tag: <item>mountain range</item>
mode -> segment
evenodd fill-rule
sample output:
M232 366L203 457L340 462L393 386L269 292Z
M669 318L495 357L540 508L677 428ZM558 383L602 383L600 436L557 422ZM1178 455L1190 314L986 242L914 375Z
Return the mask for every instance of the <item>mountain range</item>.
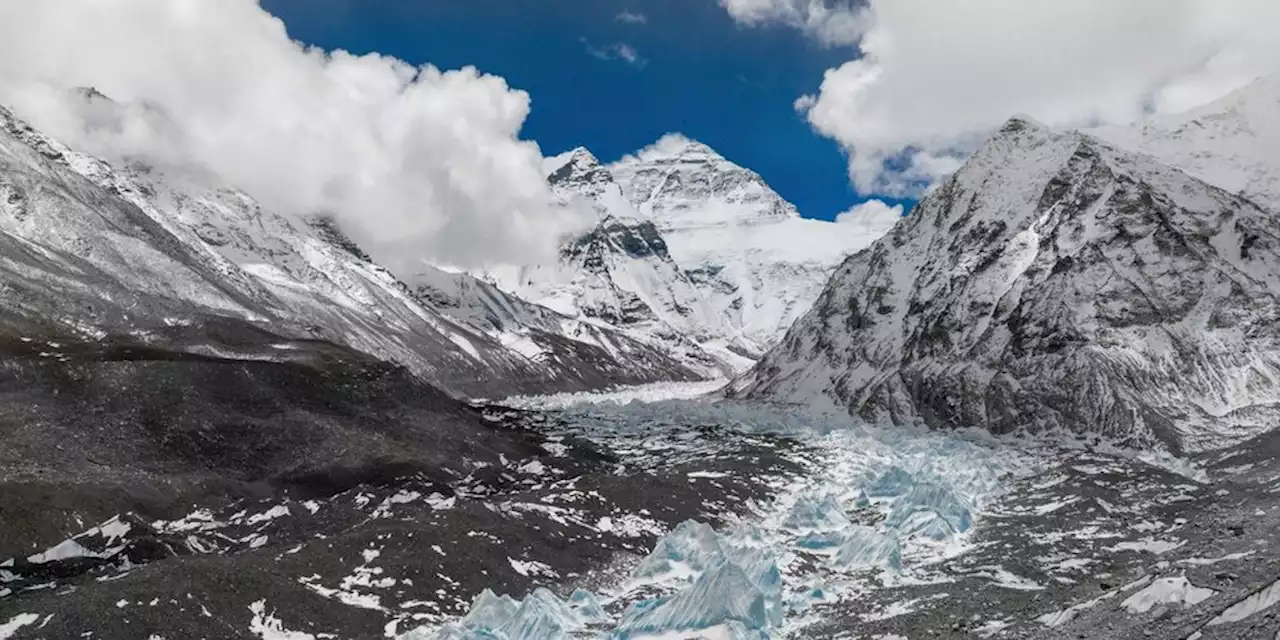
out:
M816 638L863 631L1017 632L1022 637L1274 637L1274 617L1254 615L1280 602L1275 532L1280 356L1280 82L1267 77L1197 111L1131 126L1066 131L1015 116L908 214L882 229L805 219L758 175L697 142L675 135L611 164L580 148L546 160L547 183L561 205L595 212L592 228L564 240L554 260L459 271L424 256L411 267L383 268L328 215L284 216L202 170L98 159L67 147L0 107L0 637L47 637L424 637L435 623L501 622L502 637L569 637L557 620L622 621L622 633L699 632L724 622L743 637L781 623L784 583L788 614ZM721 378L734 402L674 402L558 412L508 409L484 399ZM621 564L644 568L628 586L635 605L574 591L572 610L543 585L604 587ZM861 422L1029 435L1019 441L865 426ZM860 581L844 598L827 588L828 570ZM742 528L742 505L768 505L774 514ZM879 580L904 568L934 571L930 580ZM80 95L109 113L111 98L87 90ZM487 590L534 592L519 602ZM672 576L688 591L654 590ZM778 564L765 539L784 540Z

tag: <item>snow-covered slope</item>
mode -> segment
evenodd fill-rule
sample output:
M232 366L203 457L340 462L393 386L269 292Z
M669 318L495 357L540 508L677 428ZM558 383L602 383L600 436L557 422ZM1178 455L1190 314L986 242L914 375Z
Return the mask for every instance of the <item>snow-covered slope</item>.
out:
M879 236L854 227L800 217L795 207L770 188L758 174L733 163L700 142L670 136L646 150L608 167L642 217L653 221L666 240L673 258L689 275L699 291L729 328L728 340L743 352L758 358L809 308L834 268L848 255L865 248Z
M586 149L578 149L548 161L549 181L554 192L564 204L593 208L601 219L595 229L564 244L557 263L491 269L483 274L486 279L515 294L570 316L579 317L598 325L615 327L669 352L705 375L726 375L750 363L722 349L718 353L713 344L728 332L712 308L704 301L687 274L671 258L663 236L629 204L610 173Z
M566 317L562 326L549 310L533 326L521 323L539 314L528 309L494 329L454 310L487 303L463 300L468 296L502 297L480 286L456 288L454 305L433 306L386 270L369 260L331 221L318 220L309 225L268 212L247 195L194 172L165 172L141 166L117 168L64 147L0 108L0 268L5 271L4 293L0 300L7 322L54 325L90 336L118 332L144 332L150 327L189 322L206 314L232 315L262 324L279 333L338 342L403 365L446 389L465 394L510 393L512 389L580 389L620 382L688 378L694 374L654 349L609 330L593 329L573 338L576 324Z
M565 202L593 208L602 220L595 230L565 245L558 264L489 270L484 277L517 294L566 314L622 328L636 337L670 350L686 363L707 373L740 371L750 366L813 303L831 271L845 256L868 245L875 238L853 226L800 218L794 207L769 188L758 175L731 163L701 143L670 137L639 154L606 168L585 148L549 159L546 168L554 191Z
M1202 449L1236 441L1275 425L1280 411L1280 219L1250 201L1207 184L1148 157L1119 150L1085 134L1056 132L1022 119L1011 120L890 234L840 266L814 307L752 371L733 383L733 394L785 402L830 401L868 419L901 423L921 420L934 427L985 426L997 432L1062 428L1177 448Z
M1119 146L1147 153L1196 177L1234 193L1239 193L1272 210L1280 211L1280 73L1260 78L1223 98L1183 114L1156 118L1135 126L1104 127L1090 132Z

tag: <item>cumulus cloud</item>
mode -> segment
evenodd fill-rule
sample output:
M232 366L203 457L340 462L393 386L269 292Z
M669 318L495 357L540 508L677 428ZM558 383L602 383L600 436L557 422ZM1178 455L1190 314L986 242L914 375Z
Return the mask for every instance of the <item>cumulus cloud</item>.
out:
M518 137L530 107L529 95L473 68L444 71L429 65L417 67L390 57L306 48L290 40L283 25L252 0L52 0L24 5L21 20L0 21L0 100L63 141L109 159L132 158L165 165L203 167L286 214L328 213L393 269L424 257L464 266L531 259L554 251L562 234L580 227L582 217L556 207L541 170L539 147ZM94 86L119 105L108 115L69 87Z
M951 172L990 131L1012 115L1024 114L1050 125L1070 127L1131 122L1148 115L1182 111L1214 99L1280 67L1280 39L1274 38L1275 24L1280 24L1280 3L1269 0L976 0L961 3L927 0L870 0L856 14L859 57L827 72L817 95L801 97L795 105L819 132L838 141L850 154L850 177L861 192L900 196L918 196L930 183ZM802 26L784 7L805 5L797 0L722 0L732 15Z
M866 22L862 8L855 7L851 0L718 0L720 4L738 24L750 27L757 27L770 24L781 24L803 30L824 44L829 46L848 45L856 43L862 35Z
M837 215L834 222L856 233L874 238L878 238L888 233L904 214L904 207L900 205L890 206L886 203L877 199L872 199L856 205L850 209Z
M636 68L642 68L647 64L647 60L641 57L638 52L633 46L621 42L601 47L594 46L585 38L580 39L589 54L601 60L618 60Z
M615 17L615 21L631 24L647 24L647 18L644 14L633 12L629 10L624 10Z

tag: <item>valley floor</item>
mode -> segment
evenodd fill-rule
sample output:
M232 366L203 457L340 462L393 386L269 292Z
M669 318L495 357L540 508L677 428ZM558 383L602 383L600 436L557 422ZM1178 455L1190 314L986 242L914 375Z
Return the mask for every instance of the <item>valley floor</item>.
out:
M362 487L327 497L250 500L194 507L181 519L148 522L125 513L32 556L0 564L0 638L78 637L315 639L322 638L862 638L888 640L945 637L1040 638L1277 638L1280 612L1280 434L1191 460L1142 455L1096 443L995 438L980 430L947 433L863 425L839 415L702 399L711 385L655 385L600 394L517 399L485 409L488 421L542 436L544 454L482 467L444 490L425 480ZM171 554L142 554L148 546L167 546Z

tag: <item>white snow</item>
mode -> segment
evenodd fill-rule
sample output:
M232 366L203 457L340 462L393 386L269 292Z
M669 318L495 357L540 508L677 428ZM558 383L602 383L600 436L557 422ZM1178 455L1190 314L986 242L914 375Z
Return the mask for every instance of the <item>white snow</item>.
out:
M1177 560L1177 563L1193 566L1204 566L1216 564L1223 562L1239 560L1252 556L1256 551L1251 551L1232 553L1216 558L1189 558Z
M267 613L265 600L257 600L248 607L253 614L249 631L264 640L316 640L314 635L308 633L286 630L282 621L274 616L274 611Z
M275 505L266 511L250 516L245 520L245 524L250 526L262 523L266 523L274 519L287 516L291 513L287 505Z
M40 617L36 614L19 614L9 619L6 623L0 624L0 640L6 640L10 638L21 629L21 627L30 625L35 623Z
M1144 613L1159 605L1166 604L1195 605L1217 594L1217 590L1197 587L1190 583L1185 576L1175 576L1156 579L1143 589L1134 593L1121 602L1121 606L1133 613Z
M555 575L555 573L548 564L535 561L525 561L508 558L509 563L515 571L521 575L526 577L542 575Z
M1280 211L1280 141L1280 111L1275 107L1280 98L1280 74L1264 77L1218 100L1182 114L1160 116L1131 126L1104 127L1090 132L1121 146L1152 155L1199 178L1233 193L1241 193L1268 207Z
M1270 608L1280 603L1280 579L1229 607L1207 624L1214 626L1229 623L1238 622Z
M1148 537L1135 541L1127 541L1105 548L1106 551L1114 552L1123 551L1136 551L1147 552L1160 555L1172 550L1179 548L1187 543L1184 541L1175 541L1161 540L1150 537Z
M633 402L647 403L675 399L691 399L711 394L723 387L726 381L722 379L697 382L664 382L619 388L605 391L567 393L539 396L512 396L498 402L502 405L520 409L530 409L547 410L564 409L580 405L609 404L623 405Z
M32 555L27 558L29 562L37 564L82 557L95 558L103 556L97 552L87 549L71 538L41 553Z
M1102 602L1115 596L1116 592L1112 591L1103 594L1095 598L1072 606L1064 609L1044 614L1036 618L1037 622L1050 627L1056 627L1064 625L1070 622L1082 612L1096 606Z

